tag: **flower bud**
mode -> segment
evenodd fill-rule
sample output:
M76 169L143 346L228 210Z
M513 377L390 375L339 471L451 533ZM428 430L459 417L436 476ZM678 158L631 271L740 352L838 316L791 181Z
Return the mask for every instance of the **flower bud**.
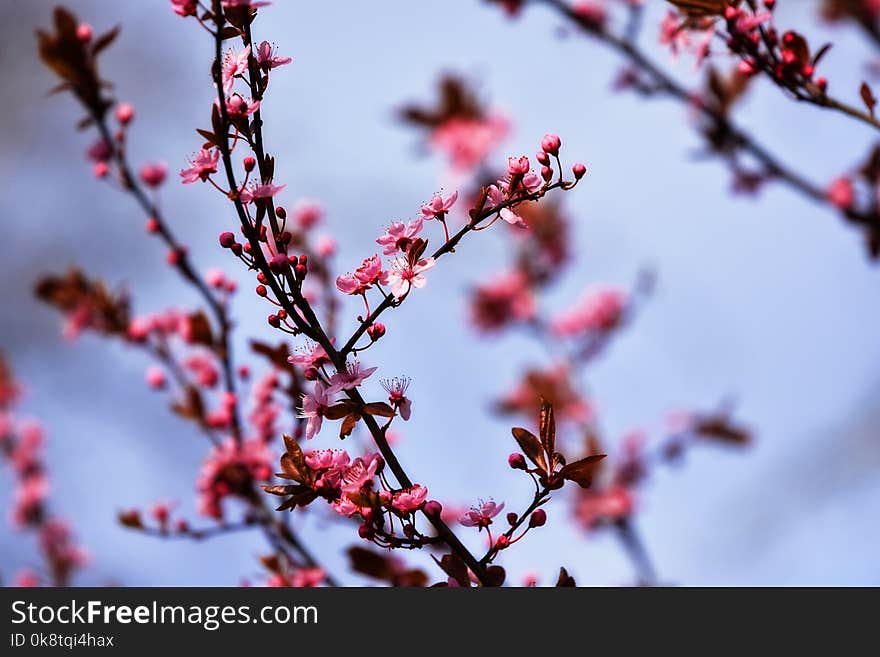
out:
M545 151L540 151L535 157L539 164L544 165L544 166L549 165L550 161L550 157L549 157L548 153L544 152Z
M153 217L149 217L147 221L145 226L147 233L154 233L158 232L159 228L159 223L157 219Z
M554 155L558 155L561 144L560 138L554 134L546 134L541 141L541 146L544 152Z
M282 220L286 219L287 215L287 213L284 207L280 206L279 206L275 208L275 213L278 218Z
M84 43L88 43L91 39L93 34L93 30L91 26L87 23L79 24L76 30L76 36L80 41Z
M514 512L509 512L506 516L507 521L510 526L514 526L518 520L518 515Z
M385 335L386 329L384 324L379 323L375 323L368 327L367 332L371 340L375 341Z
M266 318L269 325L276 328L280 327L280 321L279 317L275 314L271 314Z
M243 163L246 172L250 173L256 167L256 161L254 157L249 156L244 158Z
M572 168L572 172L577 180L581 179L585 174L587 170L585 166L581 163L576 163Z
M132 105L128 103L120 103L116 108L115 115L118 122L123 125L126 125L131 122L134 117L134 109Z
M227 231L220 234L219 238L219 242L222 248L231 248L236 242L234 234L231 232Z
M373 537L374 533L373 529L370 525L366 524L361 524L358 529L358 533L361 538L369 540Z
M435 518L439 518L441 514L442 510L442 505L438 501L434 500L429 500L425 505L423 510L425 514L429 517Z
M545 182L550 182L553 176L553 169L548 166L544 166L541 170L541 174L542 178Z
M520 453L511 453L508 458L508 464L512 469L516 469L525 470L527 466L526 465L525 457Z
M239 243L234 243L230 248L234 255L239 256L242 254L243 250L243 246Z
M297 264L294 268L296 274L298 278L302 279L306 276L308 271L306 266L301 264Z
M278 273L284 271L287 267L289 263L287 257L283 254L278 254L269 259L269 266L272 271Z
M546 513L543 509L536 509L531 515L529 521L529 526L530 528L543 526L546 522L547 518Z
M100 178L106 177L109 171L108 165L104 162L96 162L93 169L95 177Z
M495 543L495 547L499 550L509 547L510 543L510 539L506 535L502 534L502 535L498 536Z

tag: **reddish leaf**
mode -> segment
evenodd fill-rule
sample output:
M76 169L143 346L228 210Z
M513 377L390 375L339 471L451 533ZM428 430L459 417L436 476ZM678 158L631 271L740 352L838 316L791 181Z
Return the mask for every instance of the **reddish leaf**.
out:
M877 104L877 100L872 91L866 82L862 82L860 89L860 95L871 116L875 117L875 107Z
M595 454L575 461L564 466L559 473L563 478L574 482L583 488L587 488L591 485L593 477L595 476L597 464L605 458L606 454Z
M324 410L324 417L331 420L338 420L354 413L357 407L355 403L350 400L344 400Z
M384 402L375 402L367 404L363 407L363 412L375 416L390 418L396 416L394 409L388 404Z
M547 465L540 442L536 436L524 428L516 427L512 429L513 436L525 454L537 467L546 472L547 470Z
M576 587L576 583L573 577L568 574L567 570L563 567L561 567L556 585L556 587Z
M361 418L359 414L353 413L347 416L346 416L341 425L339 437L342 438L349 436Z

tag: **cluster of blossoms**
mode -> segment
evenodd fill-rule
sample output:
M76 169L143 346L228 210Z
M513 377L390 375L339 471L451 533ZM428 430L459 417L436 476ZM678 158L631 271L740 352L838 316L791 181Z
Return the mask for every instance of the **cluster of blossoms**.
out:
M274 458L272 452L264 442L256 439L244 441L240 444L232 439L228 439L221 444L213 448L205 459L197 480L197 488L199 495L199 510L203 515L220 520L225 517L222 502L229 497L252 501L256 483L268 481L271 477Z
M278 476L296 483L264 487L267 492L286 498L278 509L285 510L306 506L320 498L328 502L337 514L350 518L357 517L361 522L358 532L360 537L383 547L419 547L429 543L434 539L418 530L415 513L422 510L427 514L439 517L442 507L438 502L427 499L428 489L418 483L402 489L390 489L383 474L386 462L377 452L352 459L345 450L324 449L304 452L293 438L285 436L287 450L281 461L281 472Z
M586 292L581 299L570 308L556 315L550 322L551 331L556 335L568 337L575 337L587 334L607 333L618 327L623 318L627 305L627 296L625 292L613 287L597 287Z
M67 522L51 513L48 500L50 489L43 449L45 440L43 428L35 421L19 417L15 410L20 394L20 388L4 362L0 358L0 457L9 467L14 479L14 484L9 522L18 530L31 532L36 535L45 566L45 574L31 568L18 572L13 583L18 586L37 586L44 583L60 586L68 584L73 573L87 563L87 555L77 543Z

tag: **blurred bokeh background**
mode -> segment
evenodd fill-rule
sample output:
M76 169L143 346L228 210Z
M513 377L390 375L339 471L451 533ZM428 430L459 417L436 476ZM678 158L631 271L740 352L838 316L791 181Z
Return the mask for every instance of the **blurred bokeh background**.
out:
M561 134L568 157L582 159L591 169L585 184L563 200L574 221L578 259L552 297L561 305L593 281L628 285L644 265L658 272L658 290L635 322L591 370L591 389L608 436L658 424L670 408L710 408L728 394L738 399L737 412L757 433L749 450L695 449L682 467L657 472L641 496L637 525L664 582L698 585L880 585L880 376L880 270L867 262L862 243L834 214L772 184L755 199L732 195L724 166L693 157L700 144L683 107L610 91L621 61L586 38L559 38L557 17L536 8L514 22L477 0L417 3L391 0L382 4L277 2L255 28L257 39L273 40L295 63L275 73L263 119L287 206L301 196L320 200L340 247L339 270L358 264L389 220L410 216L444 181L444 162L420 154L416 135L396 122L393 110L408 100L432 98L438 74L454 70L476 81L484 97L511 117L515 129L500 153L532 153L545 131ZM129 532L116 524L116 511L162 498L179 499L181 511L194 516L194 478L207 447L202 435L169 413L166 400L144 384L145 356L89 335L70 345L61 338L58 315L32 298L32 285L41 273L75 264L131 290L137 312L196 302L165 263L162 247L142 234L143 219L128 198L96 183L82 153L93 137L72 130L79 113L71 98L47 96L54 81L36 57L32 30L49 22L52 2L6 0L0 35L6 118L0 136L3 238L1 344L27 391L24 408L47 425L54 508L71 519L93 562L76 584L176 585L235 584L258 571L259 535L236 535L200 544L162 541ZM489 495L516 507L530 499L529 485L507 468L510 422L491 416L490 401L513 384L524 365L540 362L541 352L525 338L478 339L466 322L465 291L504 262L503 239L487 231L435 270L428 286L388 320L390 337L367 354L383 375L409 374L415 410L398 449L405 464L438 498L466 503ZM166 160L174 173L200 144L193 128L205 126L213 93L209 73L211 45L197 25L174 16L167 2L70 1L67 5L100 30L121 22L124 33L103 60L102 72L139 113L129 141L134 161ZM823 184L864 157L873 136L865 126L788 100L760 81L738 111L741 121L781 156ZM565 564L583 585L631 582L631 567L611 536L587 537L570 522L568 504L548 506L552 531L536 532L502 559L513 579L534 570L545 583ZM205 186L183 186L171 179L161 201L201 267L222 266L248 289L252 286L215 243L232 220L227 206ZM819 24L813 2L781 2L779 22L836 43L822 65L837 90L857 89L871 51L856 31ZM345 572L344 547L354 541L351 527L334 527L316 514L295 522L345 583L362 581ZM263 306L246 290L235 299L239 354L248 336L272 337ZM32 540L14 533L5 518L0 525L0 565L4 574L38 561ZM691 58L674 63L655 40L662 7L650 8L642 42L683 79L698 82ZM0 486L0 508L8 507L9 485Z

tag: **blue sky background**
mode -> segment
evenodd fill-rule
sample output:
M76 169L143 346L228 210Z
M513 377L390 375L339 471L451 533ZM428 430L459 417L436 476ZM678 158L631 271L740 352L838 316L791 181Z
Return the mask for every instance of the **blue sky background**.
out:
M878 511L880 507L880 451L878 392L880 270L867 262L860 239L831 214L781 187L768 187L757 200L728 195L730 181L721 164L694 159L700 143L682 106L608 91L620 61L584 38L559 39L558 20L544 9L529 10L516 22L477 1L415 3L391 0L382 4L276 2L255 26L256 38L274 40L296 63L276 73L265 106L266 136L288 207L300 196L320 199L341 245L340 271L358 263L388 220L411 215L443 182L443 162L417 156L416 136L393 121L393 109L408 100L432 98L437 73L456 70L478 81L486 98L513 117L516 129L500 154L532 152L545 131L561 134L567 156L588 163L587 183L565 198L581 256L552 297L560 305L594 281L627 285L645 264L659 273L659 289L636 323L595 367L589 380L609 437L635 427L656 427L670 407L710 408L729 393L740 399L739 413L757 432L757 444L747 452L706 449L692 454L684 468L657 473L644 493L638 525L664 581L688 584L880 584ZM194 477L205 451L204 438L168 413L166 401L143 384L144 357L90 336L70 346L61 339L57 315L34 301L29 289L40 273L86 262L88 271L129 286L139 312L195 301L164 264L162 247L141 233L143 220L127 197L96 185L81 154L92 137L75 133L73 100L45 95L54 82L35 57L32 28L49 22L51 4L12 0L0 30L8 128L0 133L4 249L0 322L3 348L29 389L24 408L47 424L55 507L72 520L95 561L77 583L233 584L258 570L255 558L264 548L259 536L233 536L198 545L158 541L122 530L114 521L116 510L170 496L192 511ZM516 508L530 498L529 485L506 468L510 423L490 415L488 402L542 355L530 342L516 337L476 341L465 320L465 290L504 263L503 237L485 232L431 272L430 283L387 322L392 336L367 354L383 375L411 375L414 412L399 452L414 478L429 485L433 496L464 503L490 495ZM165 159L174 171L200 143L192 128L205 124L213 92L209 75L211 44L195 23L177 18L165 2L80 1L68 4L99 29L122 22L123 34L103 61L103 72L139 113L129 141L135 161ZM875 138L868 127L788 100L763 82L755 86L738 114L744 126L816 181L827 181L862 158ZM559 500L548 508L553 531L536 532L503 559L512 578L536 569L546 582L563 563L586 585L630 582L630 567L610 535L586 539L567 523L568 506ZM241 275L215 243L233 219L223 201L205 187L185 187L172 180L162 195L170 217L203 269L216 265ZM797 24L811 39L836 42L821 67L841 96L853 100L871 47L856 32L816 24L812 2L781 2L780 24ZM342 551L354 532L330 526L317 515L296 522L346 583ZM246 292L237 297L239 354L247 336L272 337L262 304ZM14 565L37 563L32 542L0 523L0 561L4 577ZM656 44L657 8L645 23L644 46L686 80L696 81L688 58L674 64ZM3 486L0 507L8 506L8 486Z

